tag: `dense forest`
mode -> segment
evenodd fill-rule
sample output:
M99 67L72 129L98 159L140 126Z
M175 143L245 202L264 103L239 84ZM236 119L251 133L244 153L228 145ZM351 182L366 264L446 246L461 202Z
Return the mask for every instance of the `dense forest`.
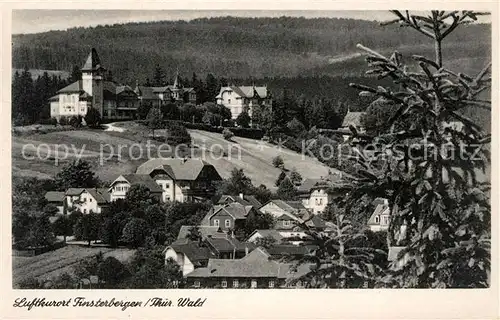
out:
M362 57L357 56L356 44L361 43L373 49L399 49L402 53L409 52L422 54L432 49L421 35L415 35L404 28L380 26L377 22L360 20L322 18L312 19L285 17L277 18L249 18L221 17L188 21L168 21L109 25L25 35L13 35L13 67L38 69L71 71L74 64L82 65L91 47L96 47L106 67L112 71L117 81L129 84L144 82L154 71L156 65L161 65L171 79L178 68L183 77L190 77L193 72L200 74L212 73L217 77L235 78L294 77L300 75L319 76L362 75ZM443 51L454 61L467 57L476 57L472 60L489 55L491 25L479 24L466 26L464 31L451 36Z

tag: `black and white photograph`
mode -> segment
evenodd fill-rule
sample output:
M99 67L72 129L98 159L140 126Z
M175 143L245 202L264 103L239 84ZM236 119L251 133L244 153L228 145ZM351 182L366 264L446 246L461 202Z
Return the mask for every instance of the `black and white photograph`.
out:
M426 5L419 10L286 10L238 10L94 9L90 6L80 9L13 9L12 15L11 49L10 145L11 159L11 290L69 289L73 292L142 289L297 289L304 293L309 289L360 289L364 291L394 289L486 289L492 286L491 142L492 124L492 17L489 11L462 10L434 10ZM174 304L201 308L205 301L192 295ZM146 303L169 304L160 298Z

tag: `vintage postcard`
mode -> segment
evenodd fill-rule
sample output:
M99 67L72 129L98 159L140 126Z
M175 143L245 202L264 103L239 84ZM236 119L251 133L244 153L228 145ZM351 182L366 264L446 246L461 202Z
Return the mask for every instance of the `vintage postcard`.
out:
M360 3L358 7L345 3L300 2L248 3L78 3L12 4L3 6L2 164L2 307L4 318L243 318L248 319L415 318L498 318L498 218L495 198L495 138L498 96L498 3Z

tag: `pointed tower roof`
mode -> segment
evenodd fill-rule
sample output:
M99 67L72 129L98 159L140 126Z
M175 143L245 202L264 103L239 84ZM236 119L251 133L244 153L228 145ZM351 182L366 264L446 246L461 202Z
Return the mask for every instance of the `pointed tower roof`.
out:
M176 89L180 88L181 86L181 81L180 81L178 69L177 70L176 75L174 81L173 88Z
M104 69L101 64L99 57L95 48L92 48L92 49L83 67L82 66L82 71L93 71L101 69Z

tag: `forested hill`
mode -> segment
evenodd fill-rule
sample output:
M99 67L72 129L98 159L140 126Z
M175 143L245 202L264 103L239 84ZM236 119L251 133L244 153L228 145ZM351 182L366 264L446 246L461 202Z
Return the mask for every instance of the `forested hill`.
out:
M190 78L193 72L199 75L213 74L218 77L234 78L293 77L300 75L326 75L335 76L359 74L365 69L365 65L360 65L361 58L355 56L357 43L384 51L396 49L413 54L431 52L428 39L412 31L396 26L382 27L376 22L362 20L321 18L313 19L285 17L277 18L249 18L221 17L188 21L166 21L147 23L134 23L73 29L25 35L13 35L13 68L61 70L71 71L74 65L82 65L91 47L96 47L105 67L112 71L115 80L133 85L136 80L143 82L154 75L155 65L160 65L170 77L179 68L182 77ZM482 65L490 54L490 25L481 24L464 26L445 42L445 56L451 62L477 70L476 63Z

